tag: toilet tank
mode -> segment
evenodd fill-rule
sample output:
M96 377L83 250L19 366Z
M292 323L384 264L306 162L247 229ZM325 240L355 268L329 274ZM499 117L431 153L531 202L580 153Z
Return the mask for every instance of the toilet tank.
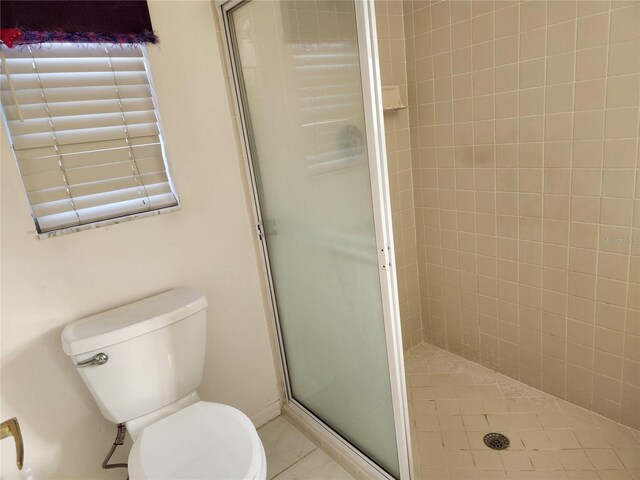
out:
M121 423L154 411L177 400L193 391L201 384L204 367L207 299L200 292L185 288L178 288L117 308L74 321L67 325L62 332L62 343L65 353L70 356L79 374L93 396L105 418L115 423ZM82 367L77 365L101 353L106 354L109 358L105 363Z

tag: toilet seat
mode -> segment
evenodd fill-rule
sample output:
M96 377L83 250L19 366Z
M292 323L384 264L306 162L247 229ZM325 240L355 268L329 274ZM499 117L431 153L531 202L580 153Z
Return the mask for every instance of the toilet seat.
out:
M134 443L129 456L128 464L130 480L195 479L228 480L261 480L266 478L266 458L263 447L255 428L247 416L238 410L227 405L199 401L163 419L144 428Z

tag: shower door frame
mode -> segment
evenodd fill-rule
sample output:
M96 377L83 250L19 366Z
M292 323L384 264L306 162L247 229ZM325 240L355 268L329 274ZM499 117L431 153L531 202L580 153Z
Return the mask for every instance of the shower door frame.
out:
M413 479L411 451L410 426L406 390L402 339L394 251L394 245L385 142L380 73L375 18L374 0L352 0L355 8L357 36L372 200L383 317L399 468L401 480ZM319 427L360 460L379 474L379 478L393 480L392 476L293 397L291 388L268 251L264 233L257 183L251 151L251 125L247 118L243 104L244 93L233 39L230 12L250 0L213 0L223 28L222 35L225 45L226 61L232 84L232 92L250 190L255 224L266 283L268 287L270 308L276 332L286 396L286 401L293 410Z

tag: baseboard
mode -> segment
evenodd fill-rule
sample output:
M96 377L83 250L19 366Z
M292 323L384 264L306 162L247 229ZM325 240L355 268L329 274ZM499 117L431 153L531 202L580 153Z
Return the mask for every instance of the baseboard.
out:
M277 417L281 414L281 404L280 400L276 400L275 402L269 405L255 414L250 417L251 420L255 427L258 428L273 419Z

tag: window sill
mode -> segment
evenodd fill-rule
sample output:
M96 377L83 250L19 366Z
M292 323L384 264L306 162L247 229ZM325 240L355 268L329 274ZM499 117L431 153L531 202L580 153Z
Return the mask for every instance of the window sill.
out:
M37 234L38 239L44 239L56 237L82 231L95 229L101 227L123 223L142 218L150 217L174 212L180 210L181 206L179 203L178 205L156 210L115 218L105 220L61 229Z

